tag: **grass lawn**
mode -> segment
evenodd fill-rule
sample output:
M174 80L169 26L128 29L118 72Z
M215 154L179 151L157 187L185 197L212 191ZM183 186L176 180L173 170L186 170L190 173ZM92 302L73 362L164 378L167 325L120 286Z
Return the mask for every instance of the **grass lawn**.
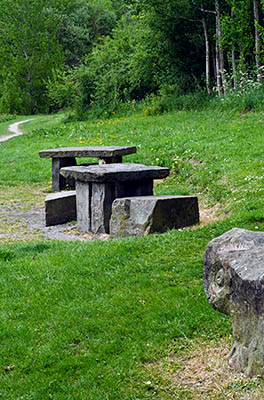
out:
M0 166L0 310L1 317L0 345L0 399L68 400L205 399L264 399L264 385L260 379L248 379L231 371L224 357L232 345L230 319L210 308L204 293L202 275L202 260L207 243L213 238L234 227L264 231L264 212L263 113L245 114L215 113L209 112L180 112L148 117L139 114L96 121L62 124L54 117L49 126L33 120L35 130L25 125L28 133L0 144L1 155ZM16 221L5 223L5 211L13 207L30 208L40 203L51 186L51 162L38 157L38 151L52 146L115 145L137 145L136 155L126 156L123 160L171 167L171 177L155 186L155 194L198 194L200 209L218 210L218 218L211 224L139 238L106 241L68 242L47 240L27 241L16 238L7 243L6 235L16 227Z

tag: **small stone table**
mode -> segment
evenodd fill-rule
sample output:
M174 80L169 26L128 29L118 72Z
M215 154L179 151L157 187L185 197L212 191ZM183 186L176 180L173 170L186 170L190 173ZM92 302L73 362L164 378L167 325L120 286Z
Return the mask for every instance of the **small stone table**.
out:
M67 184L73 189L75 185L73 180L69 180L67 181L64 177L60 175L60 169L63 167L76 166L76 157L80 158L87 157L99 158L99 164L122 163L122 156L131 154L136 153L136 146L90 146L88 147L68 147L51 149L43 150L38 153L41 158L52 158L52 189L55 191L64 190Z
M74 178L76 182L77 220L78 227L82 232L105 233L109 233L109 223L112 211L112 203L116 198L136 196L142 196L153 195L153 180L167 177L171 171L167 168L155 166L146 166L141 164L127 163L120 164L112 163L114 164L86 166L75 166L62 168L60 172L66 178Z

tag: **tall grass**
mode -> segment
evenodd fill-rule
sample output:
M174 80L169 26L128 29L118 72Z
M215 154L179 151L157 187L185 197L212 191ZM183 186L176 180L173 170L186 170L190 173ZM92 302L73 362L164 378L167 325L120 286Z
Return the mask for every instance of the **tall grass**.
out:
M140 102L134 102L121 103L114 107L109 106L102 106L99 104L94 105L86 112L81 114L74 111L70 112L66 122L82 120L92 120L100 118L109 118L114 114L121 116L131 115L135 112L143 112L145 116L161 115L161 114L174 111L199 111L203 110L221 112L237 112L244 113L252 111L259 112L264 109L264 88L261 86L256 88L247 88L242 91L230 91L224 96L218 96L215 92L209 95L205 90L198 90L195 92L178 95L177 93L162 91L158 94L150 96Z
M210 110L218 112L224 111L235 112L239 112L243 113L253 111L262 111L264 108L264 87L261 86L257 88L247 88L242 91L229 91L227 95L223 96L213 95L209 95L204 91L199 91L192 93L181 95L168 94L166 93L151 97L141 104L145 115L158 115L165 112L178 111L193 111Z

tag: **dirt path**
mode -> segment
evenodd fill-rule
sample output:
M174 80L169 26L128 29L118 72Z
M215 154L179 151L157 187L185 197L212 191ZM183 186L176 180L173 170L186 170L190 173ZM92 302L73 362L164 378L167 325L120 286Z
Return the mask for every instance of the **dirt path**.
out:
M24 241L48 239L82 241L88 241L97 239L104 240L110 239L108 234L101 234L95 235L91 233L85 234L87 233L78 232L76 222L71 222L54 226L45 227L45 214L44 199L43 201L43 207L34 207L26 211L20 211L20 204L18 203L6 208L2 207L0 210L0 243L4 243L14 241Z
M42 198L38 205L33 205L24 210L25 204L14 202L11 204L6 204L0 208L0 243L4 243L12 241L24 241L50 239L62 240L87 241L99 239L102 240L106 240L110 238L108 234L103 234L95 235L91 233L82 233L78 231L76 223L72 222L54 226L46 227L45 222L45 209L44 204L45 194L42 194ZM219 208L217 204L216 206L209 208L200 208L200 224L184 229L194 229L220 220L224 218L224 214L218 215Z
M13 134L0 137L0 142L3 142L9 140L11 138L22 135L25 132L23 132L19 129L19 125L30 121L34 119L35 118L30 118L32 119L29 119L17 122L10 125L8 129Z

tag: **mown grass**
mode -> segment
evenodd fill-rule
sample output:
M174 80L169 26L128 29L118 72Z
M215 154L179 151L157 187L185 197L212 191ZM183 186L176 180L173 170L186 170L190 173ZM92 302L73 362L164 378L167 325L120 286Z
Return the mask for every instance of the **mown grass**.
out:
M172 175L164 184L158 186L158 191L163 192L188 194L193 193L200 194L201 201L220 202L230 211L241 207L241 203L254 203L260 201L263 188L263 129L264 119L263 114L238 114L202 112L178 112L161 116L145 117L139 114L132 118L115 118L93 122L85 122L69 124L62 124L56 127L33 130L29 134L13 139L2 145L4 150L0 163L1 186L14 186L26 184L36 184L45 185L50 183L51 175L50 166L52 162L48 159L39 159L38 151L50 147L118 144L123 145L137 145L137 154L125 157L124 160L143 163L172 167Z
M25 398L48 398L49 393L55 398L124 398L141 383L140 393L144 394L145 390L138 366L163 355L167 346L184 336L193 337L198 333L210 337L220 336L230 328L223 316L218 316L209 308L201 290L201 271L200 258L207 239L202 232L194 247L188 233L185 239L185 250L177 239L179 233L173 232L164 237L154 235L147 240L141 239L88 244L44 242L1 248L2 323L1 342L5 344L1 358L3 366L15 366L11 371L2 370L2 393L5 398L19 398L22 387ZM188 261L190 248L197 254L191 265ZM223 325L219 334L214 325ZM161 247L163 251L155 251ZM38 387L33 383L38 381Z
M144 117L141 113L128 118L118 118L114 116L110 119L61 125L54 127L39 129L1 144L0 179L0 206L6 206L11 200L8 194L10 187L17 190L17 202L26 203L33 197L28 195L23 199L23 191L49 188L51 179L51 161L38 158L38 151L45 148L72 145L137 144L138 153L125 158L129 161L172 167L172 176L156 186L155 193L180 194L197 194L201 205L211 206L217 203L221 213L228 215L225 219L206 226L169 232L165 234L111 241L73 242L44 241L0 245L0 287L2 328L0 332L0 398L11 400L16 399L91 399L95 400L142 399L197 399L194 388L169 378L181 368L176 358L203 342L210 348L211 344L229 338L231 327L229 319L211 308L204 294L202 276L202 260L207 243L213 238L234 227L264 231L263 200L263 114L240 114L200 112L179 112L160 116ZM242 376L234 386L207 393L207 398L220 400L227 397L231 399L256 398L264 389L261 381L250 380L244 382ZM241 386L247 393L252 397L242 397Z

